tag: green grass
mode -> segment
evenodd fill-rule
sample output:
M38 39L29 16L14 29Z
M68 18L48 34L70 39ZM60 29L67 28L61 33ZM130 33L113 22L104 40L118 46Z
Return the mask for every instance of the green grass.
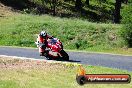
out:
M49 63L42 61L36 61L24 60L20 60L9 58L4 58L0 57L0 88L63 88L85 88L130 88L132 87L132 83L128 84L87 84L83 86L78 85L76 82L76 76L78 67L77 66L69 65L54 63ZM84 65L84 67L86 71L87 74L130 74L132 77L132 72L124 71L126 70L113 69L105 67L95 66ZM6 63L6 65L4 64L2 63Z
M104 47L101 49L106 49L117 48L125 46L125 41L120 37L119 33L122 27L122 25L110 24L98 23L94 23L88 22L84 20L74 19L70 19L55 17L44 15L41 16L37 15L31 15L19 14L21 15L12 16L4 18L0 18L0 36L1 40L0 41L0 45L15 46L20 46L35 47L34 41L35 43L37 35L35 34L38 34L42 29L42 28L52 35L60 39L63 43L65 48L68 49L77 49L82 50L94 47Z
M106 54L112 54L115 55L113 54L117 55L121 55L132 56L132 48L128 48L127 50L125 49L117 48L111 49L113 48L109 49L104 49L96 48L92 47L94 48L89 48L86 50L76 50L78 49L72 50L68 50L66 51L79 52L93 53L98 53L103 54L101 53Z
M127 46L126 43L126 42L120 35L120 30L122 29L122 25L114 24L108 23L110 24L100 23L94 23L83 20L77 19L76 18L72 19L62 18L49 16L47 15L40 15L42 16L37 15L25 14L17 14L14 16L10 16L2 18L1 16L0 21L0 45L3 46L11 46L30 47L36 47L35 43L37 35L42 29L46 30L48 33L58 38L63 42L64 46L65 49L72 50L82 50L86 51L105 52L112 53L123 54L132 55L131 49L126 49L120 48Z
M0 20L0 46L11 46L30 47L35 47L37 46L33 43L36 41L37 34L41 31L42 28L52 35L58 38L63 42L64 46L65 49L72 50L79 50L97 52L102 52L118 54L132 55L132 49L126 47L131 47L131 32L129 32L129 31L131 24L129 21L130 26L126 25L126 28L122 26L125 24L115 24L109 23L109 19L111 19L112 14L114 9L114 5L115 1L114 0L110 0L106 2L100 2L100 0L91 0L90 2L90 6L83 5L83 10L87 10L85 11L89 13L84 14L80 15L86 19L84 20L83 21L81 17L77 18L73 17L71 18L67 15L69 18L54 17L47 15L32 15L32 11L31 14L21 14L16 12L16 13L11 14L12 12L8 13L8 8L6 12L4 8L3 10L4 7L0 7L3 11L0 12L1 15ZM74 6L74 2L73 1L69 2L69 1L65 2L61 0L61 4L57 7L58 14L63 13L74 14L79 15L76 11L72 11L72 10ZM127 10L127 5L123 4L122 3L122 8L121 12L124 20L123 22L126 23L125 20L127 21L129 19L124 19L124 17L128 18L132 18L127 16L126 15L126 11L131 12ZM100 18L100 21L90 22L87 20L92 19L96 19L95 15ZM101 15L105 19L108 21L105 23L95 23L98 22L102 22L103 18L101 18L97 15ZM42 4L42 0L32 0L38 4ZM12 15L10 16L4 16L3 14L10 14ZM17 2L21 4L20 2L25 2L21 0L20 1L14 0ZM83 4L85 3L85 0L82 0ZM94 16L94 18L93 18L89 16ZM86 17L84 16L88 16L88 18ZM33 9L32 6L31 9Z

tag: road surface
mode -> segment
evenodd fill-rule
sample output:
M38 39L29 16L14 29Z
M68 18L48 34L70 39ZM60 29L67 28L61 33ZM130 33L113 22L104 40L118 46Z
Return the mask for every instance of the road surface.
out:
M68 52L70 58L70 62L74 62L83 64L92 65L99 66L103 66L113 68L124 69L122 70L132 71L132 56L128 56L116 55L104 54L92 53L76 52ZM5 47L0 47L0 55L16 56L23 57L31 58L40 59L45 59L44 57L40 57L37 49L21 48Z

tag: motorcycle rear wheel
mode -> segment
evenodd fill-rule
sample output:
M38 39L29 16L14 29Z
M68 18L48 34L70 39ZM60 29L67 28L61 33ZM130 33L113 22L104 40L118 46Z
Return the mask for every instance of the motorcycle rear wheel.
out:
M63 50L61 50L60 53L62 56L63 60L68 61L69 61L69 55Z

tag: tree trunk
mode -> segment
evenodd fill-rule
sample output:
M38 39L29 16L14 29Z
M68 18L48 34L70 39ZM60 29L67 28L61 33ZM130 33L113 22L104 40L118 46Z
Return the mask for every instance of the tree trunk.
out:
M115 6L114 19L114 23L120 23L120 18L121 20L120 14L121 4L121 0L116 0Z
M53 8L53 16L57 15L56 14L56 0L52 0Z
M89 4L89 0L86 0L85 2L88 6Z
M128 2L128 0L125 0L126 5Z
M82 8L82 4L81 0L76 0L75 4L75 8L78 10L81 10Z
M128 2L128 0L122 0L123 3L127 4Z

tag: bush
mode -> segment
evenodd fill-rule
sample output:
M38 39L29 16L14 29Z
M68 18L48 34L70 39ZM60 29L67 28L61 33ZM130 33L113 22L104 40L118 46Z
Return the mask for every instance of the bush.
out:
M131 1L127 4L129 5L126 5L122 12L122 18L123 16L122 23L124 24L124 28L122 29L121 34L124 38L126 41L128 45L128 47L132 47L132 1Z

